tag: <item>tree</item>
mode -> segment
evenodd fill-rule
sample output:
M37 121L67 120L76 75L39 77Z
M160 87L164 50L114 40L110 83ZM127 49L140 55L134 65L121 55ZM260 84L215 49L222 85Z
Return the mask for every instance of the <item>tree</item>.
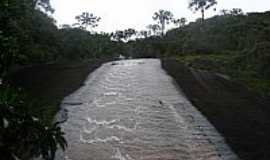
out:
M82 14L75 17L75 18L78 22L79 23L75 23L74 26L79 26L79 28L86 30L87 30L88 27L92 28L91 29L96 27L98 26L98 22L102 19L99 17L98 17L91 13L85 12L82 13Z
M14 63L15 59L17 59L18 54L18 50L17 39L14 37L10 36L6 36L2 35L2 31L0 29L0 79L6 75L9 70L9 69Z
M40 157L45 160L52 160L55 158L55 154L58 148L65 150L67 146L67 142L64 136L64 132L61 130L60 125L63 122L57 122L50 126L46 125L42 119L33 115L31 112L30 107L32 105L38 105L31 102L29 102L21 92L7 87L0 86L0 147L0 155L1 159L9 160L32 159Z
M157 11L159 12L155 12L153 17L152 18L156 21L158 21L158 24L161 26L159 27L161 30L161 35L164 36L166 27L166 25L170 24L173 20L173 15L170 11L162 10Z
M238 15L243 15L244 13L242 9L240 8L233 8L230 12L230 14L235 16Z
M53 13L54 11L54 10L51 5L50 2L50 0L31 0L32 2L32 6L35 10L35 8L43 9L47 12L49 12Z
M137 31L135 29L129 28L127 29L126 29L122 31L119 30L112 34L113 39L117 40L118 41L124 40L125 41L129 40L133 35L136 35Z
M205 10L206 10L213 6L217 4L217 1L215 0L190 0L189 4L189 8L192 9L194 9L196 11L200 10L202 15L202 20L206 19L205 18Z
M244 13L242 9L240 8L234 8L230 10L228 10L224 9L220 11L221 13L221 15L224 15L229 16L227 15L231 16L244 15Z
M72 26L68 24L63 24L59 26L61 29L72 29Z
M115 34L114 32L112 36L114 40L115 39L116 41L120 41L125 38L125 34L124 31L121 31L119 30L115 32Z
M186 25L187 19L183 17L183 18L173 20L173 23L178 27L182 27Z
M140 37L147 38L151 33L149 31L143 30L138 33L139 34L138 37Z
M151 31L149 31L151 36L152 32L154 35L160 35L160 31L161 29L159 25L155 24L151 25L153 24L147 26L147 28Z
M137 31L135 29L129 28L125 30L124 31L124 39L126 40L130 39L133 35L136 35Z

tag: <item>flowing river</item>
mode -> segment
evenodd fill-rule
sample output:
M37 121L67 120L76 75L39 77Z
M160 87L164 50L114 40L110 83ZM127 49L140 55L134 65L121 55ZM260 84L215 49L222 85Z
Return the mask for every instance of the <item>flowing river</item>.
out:
M63 112L57 116L60 118L67 113L68 117L67 121L62 125L63 129L66 133L66 137L69 143L69 147L65 153L58 153L57 160L237 160L238 158L227 145L223 138L207 120L186 98L179 88L174 84L173 80L161 67L160 60L156 59L140 59L136 60L128 60L106 63L89 76L85 82L84 86L71 95L65 98L62 104Z

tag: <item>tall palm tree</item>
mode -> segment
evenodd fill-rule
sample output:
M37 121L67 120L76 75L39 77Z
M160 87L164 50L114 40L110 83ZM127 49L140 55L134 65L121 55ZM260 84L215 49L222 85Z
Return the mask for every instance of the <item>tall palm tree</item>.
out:
M215 0L190 0L189 4L189 8L192 9L194 9L196 11L200 10L202 15L202 20L206 19L205 18L205 10L206 10L213 6L217 4L217 1Z
M98 26L98 22L102 19L99 17L98 17L91 13L87 12L83 12L82 14L75 17L75 19L76 19L78 23L73 24L74 26L78 26L83 29L85 30L89 27L94 28Z
M152 18L156 21L158 21L159 26L160 24L161 32L161 33L163 37L165 33L165 29L166 25L171 24L169 23L173 21L173 15L170 11L162 10L157 11L159 12L155 12L153 17Z

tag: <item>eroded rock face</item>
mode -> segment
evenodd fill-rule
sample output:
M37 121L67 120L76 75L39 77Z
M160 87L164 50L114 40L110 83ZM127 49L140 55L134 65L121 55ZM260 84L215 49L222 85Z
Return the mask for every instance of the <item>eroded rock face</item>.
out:
M128 60L115 62L106 64L90 75L84 86L73 94L65 98L62 104L62 108L68 111L68 120L62 125L63 129L66 133L66 137L69 143L69 147L66 153L59 153L58 159L75 160L234 160L238 159L214 128L190 103L181 92L173 83L172 79L161 69L160 61L156 59L142 59L138 60Z

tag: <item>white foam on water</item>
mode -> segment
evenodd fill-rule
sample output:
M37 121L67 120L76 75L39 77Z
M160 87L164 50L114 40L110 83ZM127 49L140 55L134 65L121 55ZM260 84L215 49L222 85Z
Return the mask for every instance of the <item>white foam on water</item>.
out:
M116 151L115 155L112 156L113 159L122 160L134 160L131 156L127 154L125 155L122 154L119 148L117 148Z
M100 138L96 138L88 140L84 139L82 135L80 135L80 142L84 143L85 144L101 143L116 142L121 142L120 138L116 137L117 136L112 136L104 138L105 139Z
M93 133L96 129L96 127L92 129L88 130L90 129L86 129L85 125L83 131L83 132L87 134L89 134Z
M115 92L107 92L103 94L106 96L117 96L121 93Z
M114 124L121 121L120 120L116 120L116 119L109 121L100 121L94 120L89 117L88 116L87 120L90 124L94 124L98 126L102 126L109 129L115 129L122 130L128 132L133 132L133 129L131 128L129 128L125 126ZM85 126L84 125L83 132L89 134L90 134L98 128L95 127L89 130L88 128L87 130Z
M67 155L63 158L66 160L72 160L71 157L70 159Z
M120 121L115 119L110 121L106 121L104 120L105 121L100 121L94 120L89 117L87 117L87 121L92 124L101 125L99 126L110 125L116 123L118 121Z
M115 129L122 130L128 132L133 132L133 129L125 127L126 126L116 125L110 125L112 126L108 126L105 128Z
M113 101L104 103L103 100L104 97L100 97L102 98L95 98L92 103L97 107L100 108L104 108L110 105L112 105L116 104L116 102L114 99Z

